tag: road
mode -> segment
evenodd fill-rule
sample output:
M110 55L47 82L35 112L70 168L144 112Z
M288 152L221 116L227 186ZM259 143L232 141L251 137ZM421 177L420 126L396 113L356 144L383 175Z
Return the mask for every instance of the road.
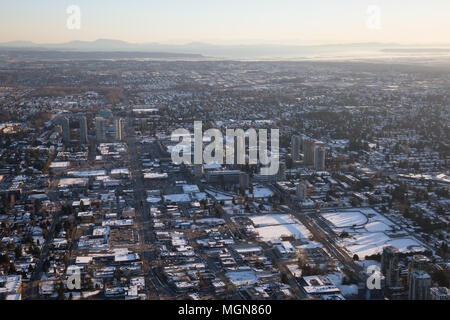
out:
M54 238L56 226L59 222L61 217L61 211L58 211L54 214L52 223L48 232L46 240L42 248L39 260L36 264L29 283L24 291L24 300L37 300L40 298L39 293L39 283L43 273L43 267L48 258L49 249L52 242Z
M148 205L146 201L146 193L139 154L137 147L133 124L134 119L131 111L128 116L127 127L127 135L128 151L132 177L133 181L135 202L136 218L135 222L138 230L139 246L140 255L142 260L142 266L145 279L147 297L158 298L164 298L162 297L173 298L177 294L165 282L160 272L149 262L157 261L158 259L155 254L152 244L154 240L153 236L152 223Z
M328 251L336 259L359 281L365 281L365 276L363 273L363 268L354 261L349 255L337 242L337 236L324 220L321 215L314 210L305 210L300 207L290 199L288 201L288 206L290 209L290 213L298 219L313 235L316 241L320 242ZM271 185L271 189L281 196L281 191L275 186Z

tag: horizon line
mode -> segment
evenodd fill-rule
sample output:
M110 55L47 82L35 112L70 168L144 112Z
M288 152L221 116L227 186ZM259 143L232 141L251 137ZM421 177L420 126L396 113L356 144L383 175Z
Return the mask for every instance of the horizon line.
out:
M262 45L281 46L310 46L314 47L325 46L334 46L357 45L388 45L411 46L429 46L433 45L438 46L450 46L450 43L442 42L420 42L416 43L388 42L373 41L365 42L350 41L348 42L333 42L309 43L278 43L270 40L257 42L254 40L242 40L242 42L230 43L218 43L213 41L203 40L195 40L176 43L176 41L170 42L151 41L145 42L133 42L121 39L103 38L98 38L94 40L71 40L60 42L38 42L31 40L12 40L0 42L0 45L4 45L16 43L29 43L35 45L39 45L43 46L48 45L61 45L78 42L93 43L101 41L121 42L132 45L148 45L152 44L163 45L184 46L196 44L203 45L226 46L258 46ZM255 41L252 43L245 43L245 41ZM228 42L232 42L235 40L228 40Z

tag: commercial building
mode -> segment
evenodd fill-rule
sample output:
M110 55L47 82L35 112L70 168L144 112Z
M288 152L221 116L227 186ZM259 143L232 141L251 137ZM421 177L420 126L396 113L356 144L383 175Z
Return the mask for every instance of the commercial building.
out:
M70 144L70 122L68 118L66 117L61 117L62 118L58 119L58 122L61 127L61 128L63 143L66 145Z
M87 120L85 116L81 116L79 121L80 127L80 143L83 144L88 144L88 133L87 124Z
M300 161L300 153L301 141L301 137L297 135L293 135L291 139L291 154L292 160L293 162L297 162Z
M430 288L430 299L433 300L450 300L450 291L448 288L444 287L432 287L434 288Z
M115 140L122 141L123 139L123 132L125 121L123 118L119 118L115 119Z
M381 269L382 273L385 277L386 281L386 287L394 287L398 286L399 276L398 259L399 261L399 253L398 249L392 246L388 246L383 249L381 260Z
M249 186L250 181L249 176L247 173L242 172L240 175L239 179L240 187L241 191L245 191Z
M236 184L240 183L240 178L242 171L238 170L225 170L221 171L214 171L208 172L206 176L207 178L208 183L225 183Z
M307 196L307 187L305 182L303 181L301 181L297 186L296 190L296 194L300 201L305 201Z
M286 164L283 162L282 161L279 165L279 170L277 175L277 179L278 181L282 181L286 180Z
M314 156L314 169L317 171L324 171L325 169L325 153L326 155L325 149L323 143L317 143L316 146Z
M420 270L415 270L411 272L410 279L409 288L409 292L408 296L409 300L428 300L430 296L431 278L429 274L424 271Z
M204 173L204 168L202 164L195 164L194 167L194 175L197 177L202 177Z
M419 270L426 271L427 268L430 262L430 259L427 257L423 255L414 255L411 260L408 269L408 282L409 284L410 275L413 270Z
M96 138L97 142L102 142L106 141L106 130L107 132L106 123L106 119L102 117L97 117L95 118L96 126Z
M303 142L303 147L304 157L303 162L305 167L307 167L314 166L315 146L315 140L311 139L305 139Z

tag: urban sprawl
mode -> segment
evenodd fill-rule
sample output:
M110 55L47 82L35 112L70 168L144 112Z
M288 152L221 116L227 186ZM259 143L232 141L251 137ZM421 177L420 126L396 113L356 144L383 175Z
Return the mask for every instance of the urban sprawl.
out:
M450 140L450 73L434 66L354 62L188 61L40 59L0 57L0 299L120 299L131 300L182 299L201 300L230 299L252 300L277 299L380 299L449 300ZM261 174L262 165L222 161L199 164L174 164L171 156L178 143L170 138L173 131L183 127L193 134L195 121L202 121L204 131L216 127L226 136L226 129L279 129L279 168L276 175ZM225 148L223 158L233 155L234 149ZM380 286L367 286L373 276ZM373 266L380 268L378 273L367 272ZM247 161L249 139L245 143Z

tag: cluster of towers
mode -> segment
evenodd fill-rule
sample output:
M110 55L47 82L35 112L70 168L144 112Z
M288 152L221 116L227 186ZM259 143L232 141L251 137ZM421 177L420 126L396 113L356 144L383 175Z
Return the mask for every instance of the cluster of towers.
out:
M318 171L325 171L325 148L323 143L319 141L312 139L302 139L302 136L294 135L291 139L291 151L292 159L294 163L300 162L300 152L303 148L303 162L304 166L309 168L313 168Z
M121 118L114 118L111 116L99 116L95 118L95 137L97 142L105 142L109 140L122 141L124 137L125 119ZM85 145L89 144L87 118L84 116L75 116L71 117L64 116L57 118L56 123L60 126L64 145L68 145L72 143L71 127L70 120L76 118L79 122L79 141L81 145Z
M69 117L64 116L57 119L56 123L61 127L61 131L64 145L67 145L71 143L71 132L70 121ZM80 138L79 140L80 144L84 145L88 144L89 140L88 137L87 120L85 116L78 116L77 118L79 122L79 128Z
M426 256L420 255L413 255L408 267L407 283L408 287L408 299L413 300L427 300L431 298L432 289L431 288L431 276L426 271L431 261ZM395 247L389 246L383 248L381 259L381 271L385 278L385 286L390 289L398 287L400 283L400 269L398 265L400 253Z
M102 117L97 117L95 118L96 130L96 140L99 142L104 142L108 140L109 129L111 123L110 119ZM113 132L114 139L117 141L122 141L124 136L123 133L125 121L123 118L115 118L113 122L114 129Z

